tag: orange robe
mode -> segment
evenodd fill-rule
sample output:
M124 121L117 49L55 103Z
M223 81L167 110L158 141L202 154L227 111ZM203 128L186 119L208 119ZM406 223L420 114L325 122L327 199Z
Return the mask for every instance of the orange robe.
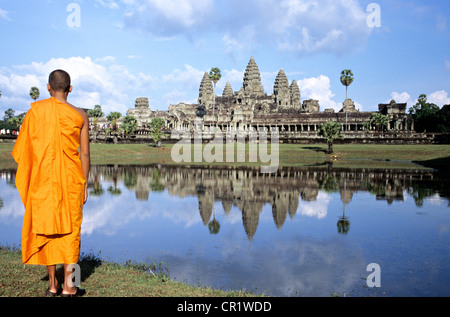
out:
M79 152L81 128L83 124L83 118L76 110L52 97L48 99L32 103L31 108L26 115L12 153L15 160L18 164L16 176L16 185L25 208L25 212L22 233L22 259L25 264L53 265L58 264L73 264L78 262L80 250L80 238L85 178L82 170Z

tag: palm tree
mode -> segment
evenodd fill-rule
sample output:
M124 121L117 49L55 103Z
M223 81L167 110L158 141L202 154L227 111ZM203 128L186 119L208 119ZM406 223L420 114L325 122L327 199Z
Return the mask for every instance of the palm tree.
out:
M333 144L334 140L343 138L343 134L340 134L341 129L341 125L336 122L330 121L320 125L318 132L318 136L322 136L325 138L328 145L328 149L327 154L333 154Z
M345 216L346 195L346 179L347 175L345 175L344 178L344 198L343 215L344 216L340 217L337 223L337 229L338 233L343 234L345 234L344 235L348 233L350 229L350 223L349 218Z
M31 87L30 92L30 97L35 101L39 98L40 94L39 89L36 87Z
M110 194L114 196L119 195L121 195L121 189L117 187L118 177L118 170L117 172L118 166L116 165L114 165L112 176L114 186L109 186L108 189L107 189Z
M94 109L89 109L87 112L88 117L90 117L94 118L94 142L95 144L97 140L98 126L98 118L100 118L104 116L104 114L100 105L96 105L95 104Z
M212 68L209 74L209 78L213 81L214 85L213 94L214 101L213 106L213 118L216 118L214 117L215 107L215 90L217 82L221 79L221 72L219 68L215 67L213 68Z
M117 136L119 128L117 122L117 120L121 117L121 113L119 112L110 112L112 113L108 114L107 118L110 122L111 127L109 130L109 132L113 134L113 137L114 143L117 143Z
M349 86L353 83L354 79L352 71L348 69L344 69L341 73L341 77L340 78L341 82L346 88L346 102L348 98L347 94L348 90L348 86ZM346 118L345 129L347 132L348 128L347 124L347 120L348 114L347 116L348 110L346 106L345 108L346 114ZM345 107L345 103L344 101L344 105Z
M15 116L9 119L8 122L9 123L14 126L17 132L21 126L24 119L24 116L18 115L20 116Z
M135 133L138 127L138 122L136 118L134 116L130 115L126 115L123 119L123 124L122 122L121 128L127 136Z
M161 147L161 136L163 135L162 128L164 127L165 123L164 119L162 118L153 118L150 124L151 130L151 134L153 139L156 143L156 147Z
M385 125L386 126L387 126L389 122L389 119L387 115L385 115L378 113L373 113L371 117L371 119L370 123L375 126L377 131L381 131Z

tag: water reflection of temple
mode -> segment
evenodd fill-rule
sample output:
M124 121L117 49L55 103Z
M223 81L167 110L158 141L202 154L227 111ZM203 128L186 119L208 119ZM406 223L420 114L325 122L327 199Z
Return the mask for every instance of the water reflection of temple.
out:
M167 190L170 195L181 197L197 197L200 216L205 226L212 220L215 203L220 202L226 215L228 216L233 206L241 211L244 228L250 240L256 232L263 207L267 204L271 205L274 223L281 230L288 216L292 219L296 214L301 201L316 201L320 191L340 193L341 201L345 204L349 204L354 193L362 191L368 192L375 196L377 200L385 200L390 204L394 201L404 199L405 190L415 198L418 202L428 195L432 195L436 191L423 192L417 184L417 180L433 182L435 175L429 171L415 170L400 171L396 170L336 170L332 168L280 168L276 174L261 174L259 169L189 167L149 166L93 166L90 174L89 185L91 195L100 195L106 191L102 187L103 181L114 182L107 190L117 194L117 182L123 183L128 189L135 191L137 200L148 200L150 192Z
M320 190L330 193L339 191L343 204L349 204L354 193L362 191L369 192L379 200L385 200L390 204L395 200L403 201L405 189L416 199L418 204L428 195L432 195L434 191L424 193L416 184L418 180L425 181L433 181L435 175L430 172L419 170L398 171L390 170L339 170L323 168L280 168L277 174L261 174L259 169L251 169L229 168L224 169L195 167L145 166L92 166L89 183L90 195L102 195L105 191L102 185L103 181L114 182L107 190L112 194L120 194L117 183L121 182L129 189L135 191L137 200L148 200L150 192L155 192L167 190L170 195L181 197L193 196L198 198L198 205L200 216L205 226L212 220L214 204L220 202L227 216L234 205L241 211L244 228L250 240L255 234L263 207L268 203L272 208L273 221L280 230L288 217L292 218L296 215L300 201L316 201Z

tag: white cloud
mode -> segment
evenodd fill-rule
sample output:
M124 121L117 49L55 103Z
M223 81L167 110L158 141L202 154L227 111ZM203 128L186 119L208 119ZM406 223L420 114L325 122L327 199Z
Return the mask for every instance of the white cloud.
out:
M116 1L112 0L94 0L97 2L106 7L110 9L119 9L119 5Z
M230 1L231 16L221 25L227 27L227 36L247 46L257 44L272 47L284 51L289 51L301 54L309 54L317 52L331 52L340 54L352 51L363 44L371 33L371 29L367 25L367 14L358 2L354 0L341 0L337 1L329 0L324 1L306 0L302 1L296 0L267 0L263 1L251 1L251 6L247 1L244 5L241 1ZM242 29L246 30L243 34Z
M359 2L355 0L326 0L322 1L310 0L249 0L245 1L231 0L222 2L210 0L121 0L128 7L124 18L126 26L138 29L158 37L171 39L180 35L186 35L191 39L195 36L201 37L208 33L219 33L225 52L234 58L240 58L244 51L252 50L259 46L270 47L284 51L288 51L304 54L311 54L317 52L331 52L340 54L350 52L364 44L372 30L367 24L367 14Z
M392 92L391 95L391 100L386 100L386 103L388 103L392 100L394 100L398 103L408 103L408 105L411 105L413 103L415 103L416 102L412 100L410 95L406 92L399 93L397 92Z
M335 110L336 112L342 109L342 103L337 103L332 99L335 95L331 90L331 86L329 77L322 75L318 76L320 77L315 77L303 79L297 81L300 91L302 100L306 100L311 99L318 100L320 105L321 111L331 108Z
M444 106L445 105L450 104L450 97L449 97L447 92L443 90L442 90L431 93L432 94L428 95L427 98L428 102L433 103L440 107Z
M233 57L233 59L239 59L243 58L243 52L245 48L245 45L236 39L231 37L229 34L225 34L222 38L222 42L224 46L224 52L228 55Z
M441 107L445 105L450 104L450 98L445 90L439 90L441 91L436 91L430 94L427 94L427 102L436 104L437 106ZM417 103L417 99L412 99L409 93L405 92L399 93L394 91L391 95L392 99L396 101L398 103L407 103L409 107ZM390 102L390 100L386 100L386 103Z
M315 217L318 219L322 219L327 216L328 208L331 198L326 192L319 191L316 201L302 201L299 207L299 212L302 216Z
M4 20L8 21L12 20L8 17L9 13L9 12L0 8L0 20Z
M69 101L78 107L91 108L96 104L100 104L104 112L118 111L123 114L134 105L134 99L154 83L154 79L150 76L141 73L136 75L129 72L125 67L110 63L115 60L109 56L96 62L89 57L83 58L77 57L69 58L53 58L46 62L38 63L34 62L28 65L23 65L0 69L0 87L2 87L2 111L11 108L17 111L27 111L32 100L29 96L29 91L32 86L38 87L41 93L40 99L49 98L46 86L49 73L56 69L64 69L71 75L73 92L69 97ZM106 61L107 66L102 65L101 61Z
M192 86L198 89L200 82L204 75L204 71L199 70L187 64L186 64L184 70L176 69L168 74L163 76L163 82L182 83L186 86ZM198 82L198 86L197 83L195 83Z
M202 25L206 25L211 15L210 14L213 7L213 0L147 0L143 1L127 0L124 3L128 6L128 10L125 16L126 24L129 26L144 30L153 35L166 37L175 36L181 34L190 34L192 29Z
M445 68L448 70L450 70L450 61L446 60L445 61Z

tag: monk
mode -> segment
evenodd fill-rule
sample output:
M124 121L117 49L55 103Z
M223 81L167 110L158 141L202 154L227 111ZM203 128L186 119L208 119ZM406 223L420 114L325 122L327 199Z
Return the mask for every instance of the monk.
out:
M15 182L25 208L25 212L22 233L22 260L24 264L48 266L49 286L45 296L56 296L69 297L82 295L86 292L72 284L73 273L70 268L79 261L80 247L80 237L83 207L87 199L87 181L90 168L89 125L87 113L67 102L68 95L73 89L69 74L62 70L55 70L50 75L47 87L51 98L33 103L25 117L18 137L12 152L13 157L18 164ZM57 264L64 264L65 279L63 290L56 277L56 268Z

